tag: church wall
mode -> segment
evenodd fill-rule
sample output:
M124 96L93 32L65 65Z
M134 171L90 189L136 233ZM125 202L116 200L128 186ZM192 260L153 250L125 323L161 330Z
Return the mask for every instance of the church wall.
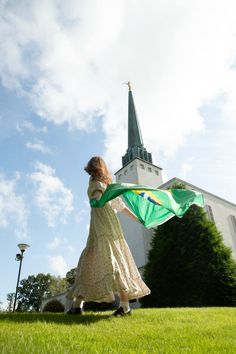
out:
M118 171L115 175L116 175L116 183L129 183L138 184L138 175L136 167L135 161L132 161L132 162L128 164L123 168Z
M140 184L156 188L163 183L162 178L162 169L152 164L138 158L136 158L128 164L117 172L116 173L116 183L127 183Z
M161 184L163 183L162 178L162 170L158 167L149 163L146 162L139 159L135 160L137 170L138 178L138 184L140 184L150 186L156 188Z
M118 213L118 217L121 223L122 228L124 233L124 236L128 244L133 257L138 268L143 267L146 263L145 246L143 236L143 225L140 224L134 221L127 216L122 213Z
M136 264L139 269L145 266L147 262L148 258L148 254L150 249L150 245L154 234L153 229L147 229L142 225L134 221L127 216L122 213L118 213L118 217L121 223L125 238L129 246L131 252Z
M212 196L205 193L204 194L205 204L210 206L214 220L215 224L218 229L222 234L224 238L224 241L226 245L232 248L234 258L236 258L236 234L231 220L230 215L234 215L236 219L236 205L235 207L229 203L222 201L222 200Z

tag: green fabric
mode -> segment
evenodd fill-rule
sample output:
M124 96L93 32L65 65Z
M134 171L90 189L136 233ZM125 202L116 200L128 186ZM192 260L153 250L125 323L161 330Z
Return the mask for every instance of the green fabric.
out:
M176 189L162 190L140 185L124 184L110 184L107 188L99 200L91 199L90 202L91 207L96 208L101 208L109 201L121 195L129 208L136 216L145 227L150 228L155 227L165 222L174 216L182 217L192 204L196 204L202 208L204 205L204 200L202 194L193 190L181 189Z

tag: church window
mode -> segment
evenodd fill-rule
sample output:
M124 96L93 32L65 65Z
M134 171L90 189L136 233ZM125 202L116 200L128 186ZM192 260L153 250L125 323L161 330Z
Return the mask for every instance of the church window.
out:
M152 172L152 170L149 166L148 168L148 171L151 172Z
M234 215L230 215L230 217L231 223L233 227L234 233L236 236L236 217Z
M155 170L155 174L158 175L159 175L159 171L157 170Z
M146 168L144 166L144 164L140 164L141 169L142 169Z
M120 180L122 176L122 174L119 174L118 179Z
M215 222L213 213L212 208L210 205L205 205L205 209L209 220L213 221L214 222Z
M127 173L127 168L124 172L124 175L128 174Z
M130 168L130 170L133 170L134 166L135 165L131 165Z

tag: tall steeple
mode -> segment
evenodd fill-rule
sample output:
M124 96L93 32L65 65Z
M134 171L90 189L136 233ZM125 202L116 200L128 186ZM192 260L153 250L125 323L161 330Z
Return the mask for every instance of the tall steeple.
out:
M123 167L136 157L148 162L152 163L152 158L151 153L147 152L146 148L144 148L143 143L141 132L139 125L138 119L135 108L130 82L127 83L129 89L128 96L128 148L125 155L122 158L122 163Z

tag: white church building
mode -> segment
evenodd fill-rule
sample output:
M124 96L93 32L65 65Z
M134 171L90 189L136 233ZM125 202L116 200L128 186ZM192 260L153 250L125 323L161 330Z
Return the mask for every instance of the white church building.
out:
M235 259L236 259L236 206L235 204L187 182L175 177L164 183L162 177L162 169L152 163L152 154L148 153L144 146L134 103L130 84L128 84L129 88L128 99L128 148L125 155L122 158L122 168L115 173L117 183L129 183L145 185L160 189L167 189L177 182L183 183L187 188L200 192L204 195L205 205L205 209L209 219L215 222L216 226L223 236L225 244L231 248ZM154 229L147 229L121 213L118 214L124 233L125 237L140 273L142 275L145 264L146 265L151 242L154 233ZM65 312L71 307L71 301L65 298L65 294L60 294L42 301L42 310L46 303L54 299L60 300L65 307Z
M217 229L222 233L225 244L231 248L235 259L236 259L236 204L226 200L187 182L175 177L164 183L162 177L162 169L152 163L152 158L151 153L148 153L144 147L140 128L136 112L130 84L129 85L128 110L128 148L125 155L122 158L122 168L115 173L117 183L131 183L149 186L160 189L166 189L170 188L177 182L183 183L187 188L200 192L204 195L206 213L209 219L215 222ZM142 225L136 223L129 218L119 214L119 216L125 236L136 263L141 273L147 261L148 253L150 249L150 244L154 230L145 229Z

